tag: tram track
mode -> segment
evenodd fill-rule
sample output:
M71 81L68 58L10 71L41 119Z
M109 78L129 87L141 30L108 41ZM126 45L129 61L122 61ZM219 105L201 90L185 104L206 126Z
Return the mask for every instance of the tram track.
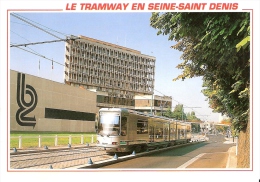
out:
M98 168L105 165L135 158L145 155L148 155L149 153L158 152L169 149L198 143L197 141L192 143L182 144L169 147L153 149L149 151L139 153L132 155L134 154L119 156L115 160L115 156L107 154L105 150L95 146L90 146L70 148L61 148L53 150L52 149L46 150L37 150L23 151L14 153L10 153L10 169L16 170L17 169L33 170L50 169L79 169L94 168Z
M105 153L107 152L96 147L85 147L83 148L72 148L68 149L62 148L64 149L48 150L42 150L28 151L13 153L10 156L10 168L13 169L51 169L49 168L58 169L63 169L70 168L74 166L83 165L88 163L90 159L94 162L111 158L113 158L114 157Z

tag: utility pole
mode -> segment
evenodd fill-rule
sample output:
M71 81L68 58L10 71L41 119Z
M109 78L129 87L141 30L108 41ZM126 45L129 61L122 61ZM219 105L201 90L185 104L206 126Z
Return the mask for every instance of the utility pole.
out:
M153 109L153 93L151 96L151 114L153 114L152 109L153 111L152 107Z

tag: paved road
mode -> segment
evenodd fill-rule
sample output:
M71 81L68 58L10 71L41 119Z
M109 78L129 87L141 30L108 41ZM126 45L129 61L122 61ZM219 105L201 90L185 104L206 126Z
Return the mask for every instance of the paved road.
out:
M228 149L235 144L232 143L226 144L225 141L225 138L221 135L218 136L212 135L207 137L209 137L209 141L186 146L169 150L154 154L133 159L115 164L103 167L104 168L132 168L136 169L141 168L157 168L164 169L175 168L173 169L180 168L225 168L226 166L228 155Z

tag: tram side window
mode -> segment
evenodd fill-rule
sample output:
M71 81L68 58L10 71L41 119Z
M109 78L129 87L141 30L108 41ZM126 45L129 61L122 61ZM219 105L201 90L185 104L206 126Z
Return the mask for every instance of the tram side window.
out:
M126 136L127 134L127 117L122 117L121 122L121 134L122 136Z
M137 134L148 134L148 120L138 120L137 123Z

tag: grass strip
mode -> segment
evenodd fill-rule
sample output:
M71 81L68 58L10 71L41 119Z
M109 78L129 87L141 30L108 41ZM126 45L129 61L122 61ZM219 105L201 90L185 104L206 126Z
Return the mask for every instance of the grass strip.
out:
M54 147L56 138L57 138L57 146L67 146L70 140L70 135L71 137L71 145L77 145L81 144L82 137L83 135L83 144L89 143L96 142L96 133L90 133L70 132L38 132L18 131L13 131L11 132L10 133L10 148L19 148L19 138L20 136L22 142L21 144L21 148L38 148L39 146L39 135L40 137L41 147L47 146L50 147Z

